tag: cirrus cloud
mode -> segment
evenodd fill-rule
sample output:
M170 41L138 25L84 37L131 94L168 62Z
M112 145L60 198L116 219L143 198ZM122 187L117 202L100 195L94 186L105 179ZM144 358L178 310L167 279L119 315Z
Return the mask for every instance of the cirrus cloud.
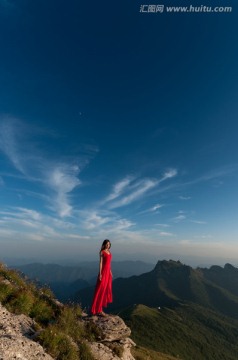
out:
M54 211L61 217L71 216L73 211L69 196L81 183L79 176L81 170L88 162L98 150L95 146L84 146L84 153L66 157L45 155L39 144L38 137L43 134L49 136L49 133L29 125L18 119L7 117L3 117L0 121L0 150L9 160L17 172L15 176L21 175L23 180L30 182L33 187L37 184L42 185L41 190L45 193L40 196L50 202L50 209ZM33 137L35 140L33 143Z

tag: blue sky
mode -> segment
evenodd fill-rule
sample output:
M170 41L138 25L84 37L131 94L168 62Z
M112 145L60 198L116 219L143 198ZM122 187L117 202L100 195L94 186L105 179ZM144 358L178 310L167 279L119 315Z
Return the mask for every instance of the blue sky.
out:
M103 238L112 239L114 258L150 260L166 257L181 258L198 257L200 262L206 258L238 261L238 143L237 139L238 127L238 85L237 4L233 1L217 1L216 5L232 5L232 13L196 13L192 14L140 13L140 1L108 2L58 1L0 0L0 232L1 256L41 259L94 259ZM201 5L198 1L181 1L180 5ZM178 1L173 0L168 5L178 5Z

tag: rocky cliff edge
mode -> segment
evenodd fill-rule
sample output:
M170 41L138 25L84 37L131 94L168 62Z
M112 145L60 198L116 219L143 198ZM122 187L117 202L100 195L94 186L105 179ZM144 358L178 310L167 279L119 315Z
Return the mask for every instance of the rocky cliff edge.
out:
M41 345L33 340L36 336L37 332L34 320L25 315L16 315L9 312L5 307L0 304L0 360L11 360L15 359L28 360L54 360L50 355L46 353ZM130 329L125 324L119 316L109 315L105 317L92 316L94 317L83 316L81 321L85 324L92 323L98 330L98 340L93 342L88 342L92 354L95 360L134 360L134 358L131 354L130 350L135 344L129 337L131 333Z

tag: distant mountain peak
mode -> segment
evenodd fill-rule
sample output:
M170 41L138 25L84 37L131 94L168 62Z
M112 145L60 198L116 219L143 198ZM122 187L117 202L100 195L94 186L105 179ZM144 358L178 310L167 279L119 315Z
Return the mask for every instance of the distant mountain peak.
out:
M163 260L161 261L159 260L156 265L154 269L156 271L161 270L165 270L179 268L191 268L188 266L183 264L178 260L179 261L171 260Z
M230 263L226 263L224 267L225 270L237 270L237 268L236 268L232 265Z

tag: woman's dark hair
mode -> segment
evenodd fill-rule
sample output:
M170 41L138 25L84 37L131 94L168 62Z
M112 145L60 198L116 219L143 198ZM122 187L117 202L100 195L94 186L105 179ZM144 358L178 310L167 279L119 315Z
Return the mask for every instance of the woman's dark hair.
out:
M106 239L105 239L102 244L101 248L101 252L103 250L105 250L106 246L106 245L109 241L110 244L110 248L111 248L111 244L110 240Z

